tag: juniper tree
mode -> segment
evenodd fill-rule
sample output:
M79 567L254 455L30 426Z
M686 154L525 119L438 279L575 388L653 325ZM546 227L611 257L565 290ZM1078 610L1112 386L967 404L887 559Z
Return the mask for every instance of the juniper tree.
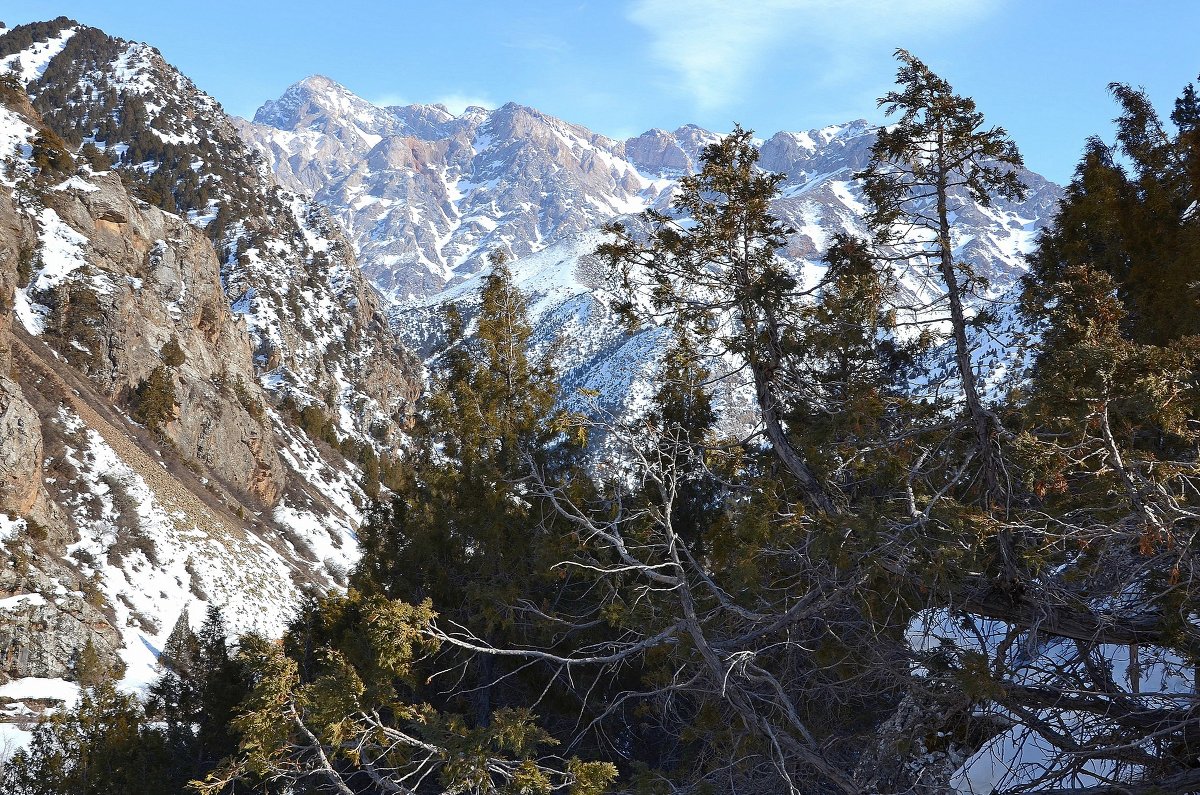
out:
M1114 84L1113 91L1122 106L1115 148L1092 138L1053 224L1042 235L1023 283L1022 314L1038 335L1020 409L1025 427L1016 446L1031 505L1022 515L1026 534L1038 540L1041 575L1030 581L1030 591L1014 601L986 600L977 609L1051 645L1073 642L1077 651L1069 656L1048 654L1016 671L996 661L1001 705L1021 710L1023 730L1045 749L1040 790L1064 787L1082 770L1103 769L1118 785L1093 791L1192 791L1200 781L1186 749L1200 730L1192 708L1194 687L1163 675L1174 666L1190 681L1200 650L1200 634L1183 615L1196 600L1193 540L1198 479L1197 372L1200 367L1200 338L1195 337L1196 304L1182 299L1197 237L1187 211L1193 204L1195 91L1185 91L1176 106L1177 136L1167 135L1144 94ZM1040 686L1024 687L1033 675ZM1001 781L1007 792L1018 782ZM1042 605L1057 605L1048 615Z
M968 262L954 258L952 217L965 197L987 207L995 196L1018 200L1027 192L1016 170L1024 164L1018 150L1002 127L986 125L972 98L955 94L950 84L905 50L898 50L897 89L878 99L887 116L899 115L895 124L880 129L867 170L860 174L870 207L867 222L879 243L897 246L897 257L927 262L946 300L957 376L973 442L970 454L977 458L982 481L978 499L986 507L1006 500L1009 492L999 447L1002 430L998 418L987 405L972 359L971 330L973 323L966 300L977 291L978 281Z
M558 743L538 726L530 709L496 709L487 725L474 724L422 700L423 683L433 672L427 662L441 644L425 630L436 615L428 601L415 605L351 592L319 598L310 614L315 630L307 637L289 636L282 647L256 637L244 638L239 655L254 677L254 686L234 723L243 738L238 755L193 787L203 795L218 795L240 781L260 788L279 787L353 795L363 791L397 793L436 791L491 795L569 791L583 795L599 795L616 775L612 765L556 756L551 749ZM317 647L302 651L296 645L315 641Z
M740 128L703 150L700 173L682 178L673 204L674 216L652 210L644 213L651 230L645 239L618 222L606 228L613 238L596 249L612 270L618 299L613 306L630 324L652 321L678 323L722 346L725 352L744 363L751 374L764 434L775 454L791 474L807 503L819 513L835 513L839 508L787 430L783 417L787 407L780 380L787 342L786 316L793 312L798 295L796 279L777 253L784 247L788 230L769 210L785 175L766 173L757 167L758 155L751 132ZM715 319L721 324L715 337L708 325Z
M447 310L448 346L433 369L433 386L422 407L422 423L406 481L390 500L373 508L361 533L364 554L350 580L355 589L414 602L429 598L450 620L461 622L494 644L528 642L532 615L558 586L559 576L550 569L559 548L570 540L540 522L541 509L523 484L532 467L552 471L571 464L570 443L560 438L554 418L557 386L549 356L535 358L527 351L532 333L525 300L502 256L497 254L482 285L475 333L469 336L457 308ZM496 705L512 699L525 685L519 677L503 677L508 668L488 657L479 657L471 669L476 685L468 694L454 695L454 705L482 724L489 721ZM451 667L462 663L449 661L457 651L443 653Z
M719 475L714 472L710 446L715 430L717 415L707 384L712 376L690 328L676 327L673 339L665 354L657 380L658 384L646 422L657 431L672 437L679 448L673 465L681 476L673 508L675 524L681 528L681 537L701 555L707 542L705 537L720 510L723 486Z
M915 423L918 413L913 399L905 393L906 379L920 345L897 338L896 279L887 263L879 261L866 242L846 234L835 235L825 255L826 271L816 288L815 299L798 310L793 354L788 361L788 377L796 396L788 420L806 429L805 439L812 459L837 480L854 505L854 497L882 496L896 489L895 478L881 471L894 465L888 460L897 456L895 438Z
M1186 335L1200 333L1200 295L1196 288L1195 264L1200 256L1200 227L1196 201L1200 200L1200 107L1191 84L1180 96L1171 115L1173 129L1164 122L1144 93L1115 82L1109 87L1121 108L1113 145L1095 137L1089 140L1084 156L1067 191L1051 234L1044 237L1032 263L1038 279L1053 284L1063 268L1086 265L1109 274L1126 311L1122 331L1136 342L1162 345Z
M162 733L149 723L136 697L119 692L110 680L91 687L84 688L77 705L50 715L35 728L28 746L18 751L0 770L0 790L9 795L106 795L119 792L135 792L147 795L167 795L178 791L171 785L168 754Z

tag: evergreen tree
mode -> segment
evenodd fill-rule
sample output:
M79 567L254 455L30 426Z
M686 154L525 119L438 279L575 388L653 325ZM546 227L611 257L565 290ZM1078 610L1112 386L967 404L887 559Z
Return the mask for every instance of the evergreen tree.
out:
M179 344L178 337L172 333L171 338L163 346L160 353L163 363L170 368L177 368L186 362L186 357L182 349Z
M1195 264L1200 256L1200 215L1196 210L1200 195L1200 133L1195 89L1190 84L1176 102L1171 118L1175 130L1168 129L1144 93L1114 82L1110 87L1121 108L1114 145L1092 138L1070 184L1053 227L1044 237L1031 261L1036 281L1051 285L1059 281L1067 268L1090 267L1108 273L1126 310L1121 331L1132 340L1161 346L1184 336L1200 334L1200 295L1196 287Z
M426 428L413 477L390 504L376 507L365 526L363 557L353 582L367 590L379 589L391 596L411 600L432 597L437 604L459 605L470 591L480 595L476 606L497 622L506 600L493 586L514 597L538 545L528 519L529 506L517 487L530 465L544 466L550 462L548 447L556 435L551 418L557 389L550 364L531 362L526 352L531 334L524 298L514 284L502 255L493 257L493 269L483 283L477 333L468 340L455 309L448 314L451 337L435 376L435 387L426 403Z
M100 656L90 636L80 651L75 663L75 679L83 687L96 687L112 678L111 672Z
M457 792L499 795L510 793L548 794L563 789L579 795L600 795L616 775L611 764L560 758L548 752L557 742L537 725L530 710L499 708L486 721L473 723L419 699L427 669L422 663L441 645L428 631L436 615L427 601L417 605L351 592L316 599L307 615L312 631L304 635L290 633L283 647L254 636L243 638L239 655L253 675L254 685L235 724L243 739L238 757L194 785L201 795L220 795L240 781L261 787L263 781L280 783L286 791L332 792L347 795L359 792Z
M570 456L553 420L557 385L548 358L532 361L527 352L531 334L525 299L515 285L502 255L495 255L480 292L480 308L475 335L469 337L457 309L448 309L449 343L434 370L433 387L421 413L424 423L412 466L391 499L372 508L360 533L363 554L350 579L354 589L415 603L429 598L452 620L464 623L494 643L514 642L528 632L528 604L539 604L558 587L558 576L549 569L565 540L544 526L539 508L523 484L531 468L557 470L569 465ZM460 708L481 724L489 721L497 703L504 703L524 686L519 678L508 679L500 689L492 685L501 674L491 657L479 657L474 667L476 686Z
M943 293L950 318L955 368L970 444L963 457L979 474L975 500L986 512L1003 511L1013 497L1001 447L1004 432L996 411L985 403L983 389L973 361L970 331L988 320L986 312L969 318L967 302L980 283L968 264L954 259L951 217L963 197L987 207L995 196L1019 200L1027 191L1016 170L1024 164L1016 147L1002 127L987 127L972 98L955 94L950 84L908 52L897 49L899 89L885 94L878 102L888 116L899 114L896 124L879 130L868 167L860 176L871 208L867 220L879 243L900 246L902 256L930 263L936 289ZM1012 586L1021 574L1014 538L1003 529L998 536L998 555L1002 578ZM959 463L946 466L958 482L973 483Z
M757 168L758 154L750 132L737 127L734 132L703 150L700 173L683 178L673 204L675 216L649 210L644 216L652 228L646 241L618 222L607 228L613 238L596 249L611 268L616 280L617 310L632 324L663 320L686 327L698 335L711 334L712 314L730 315L733 323L717 338L727 353L743 361L752 375L763 428L772 449L796 481L807 503L818 512L835 513L838 507L784 426L782 416L786 402L779 381L787 347L785 318L795 309L796 281L778 255L788 231L770 212L770 203L778 194L784 175L766 173Z
M172 761L172 777L176 782L183 783L191 779L191 772L196 723L200 715L200 684L197 677L200 660L199 640L191 629L186 610L179 616L158 659L163 674L150 686L148 710L162 722L165 744Z
M49 181L53 179L61 179L70 174L74 169L73 159L66 149L66 145L62 138L48 127L39 131L32 141L31 161L38 170L38 180Z
M85 688L76 707L50 716L36 727L29 746L17 752L0 773L0 790L9 795L110 795L117 793L137 793L141 795L166 795L178 792L170 784L168 754L162 734L146 722L142 709L134 696L119 693L109 681L92 688Z
M671 443L672 465L681 475L672 508L674 522L686 542L699 554L703 554L706 534L721 509L722 485L717 474L712 471L708 453L718 418L707 386L711 376L691 329L681 325L675 328L672 343L664 357L647 422Z
M804 440L812 460L820 462L822 471L834 476L848 496L864 498L894 496L897 485L894 475L885 471L894 468L899 446L892 439L913 428L920 413L907 391L906 375L911 372L921 341L900 342L896 334L897 285L893 274L879 262L865 241L846 235L836 235L825 255L826 271L817 288L816 300L799 309L793 355L788 360L790 381L797 386L789 423L807 430Z
M173 375L167 367L160 365L153 370L148 378L142 381L134 391L132 397L132 416L156 434L162 435L166 424L174 418L177 405L176 394Z

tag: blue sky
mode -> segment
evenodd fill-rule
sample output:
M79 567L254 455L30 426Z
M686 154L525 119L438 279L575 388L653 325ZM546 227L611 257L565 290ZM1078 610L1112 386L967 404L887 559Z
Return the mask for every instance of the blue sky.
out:
M73 2L6 0L0 17L8 26L64 14L119 36L149 42L234 114L250 116L259 104L310 73L325 74L370 100L389 103L442 101L456 111L469 102L492 106L517 101L615 137L690 123L725 131L736 121L764 135L863 118L880 121L874 100L893 83L895 47L909 49L976 102L990 121L1008 127L1031 167L1060 182L1068 179L1089 134L1109 138L1115 110L1105 88L1113 80L1144 86L1165 111L1184 84L1200 74L1200 3L1195 0L656 0L515 0L283 2L260 0Z

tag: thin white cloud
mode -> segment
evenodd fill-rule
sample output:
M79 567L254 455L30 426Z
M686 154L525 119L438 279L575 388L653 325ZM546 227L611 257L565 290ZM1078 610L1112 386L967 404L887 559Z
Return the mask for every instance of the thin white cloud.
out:
M559 55L570 52L570 47L567 41L560 37L530 30L522 32L519 36L514 36L504 41L501 46L512 49Z
M813 54L813 72L822 82L834 84L849 80L857 71L866 54L904 45L907 38L949 31L986 17L1001 0L750 0L741 4L723 0L633 0L627 17L651 35L651 56L678 74L683 86L702 110L718 110L736 96L758 68L784 47L801 48Z

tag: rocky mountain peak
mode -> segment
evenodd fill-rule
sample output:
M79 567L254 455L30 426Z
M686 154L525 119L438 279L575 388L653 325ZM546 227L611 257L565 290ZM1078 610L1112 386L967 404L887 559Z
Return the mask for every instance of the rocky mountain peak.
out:
M332 79L321 75L312 75L288 87L278 99L265 102L255 113L254 122L279 128L295 130L311 129L334 133L339 124L350 122L367 134L378 136L396 124L389 112L362 99Z
M624 144L518 103L508 103L494 110L473 106L454 118L435 106L415 105L377 109L390 117L388 125L365 125L366 115L354 113L330 116L323 131L293 125L284 128L258 123L241 125L242 134L266 156L283 184L306 190L331 209L351 234L366 271L385 294L395 300L427 295L480 271L491 248L503 248L516 257L530 254L562 235L580 232L619 214L641 210L657 195L651 182L623 157Z

